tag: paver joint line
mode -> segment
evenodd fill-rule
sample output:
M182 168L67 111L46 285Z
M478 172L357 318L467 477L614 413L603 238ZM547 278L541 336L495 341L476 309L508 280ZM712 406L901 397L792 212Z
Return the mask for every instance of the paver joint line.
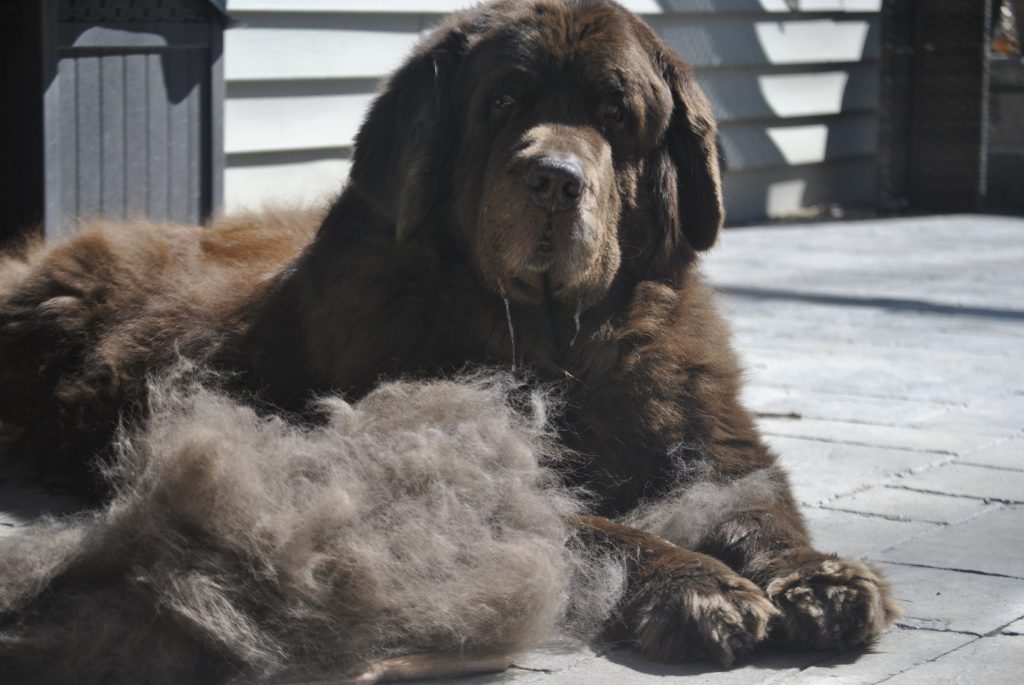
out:
M843 439L830 439L817 436L813 438L808 438L804 435L764 430L763 434L767 436L773 436L789 438L812 439L818 442L829 444L835 444L885 449L896 449L913 452L933 454L947 456L954 458L958 456L958 453L948 450L929 448L916 448L903 445L893 444L882 444L867 442L854 441Z
M954 522L946 523L936 522L933 528L892 543L885 547L879 549L874 553L881 554L887 552L907 543L931 536L941 530L953 529L983 516L1002 510L1004 506L996 506L982 509ZM932 492L907 488L893 487L893 489L902 489L914 492L923 492L930 494L957 497L948 493ZM967 499L989 503L989 501L970 497L959 497L963 499ZM919 565L924 568L941 568L932 566ZM948 567L946 570L957 570ZM912 566L914 564L901 564ZM887 563L898 563L888 561Z
M959 458L952 461L954 463L972 467L998 471L1003 471L1017 473L1024 472L1024 467L1020 468L1016 468L979 463L975 463L965 460L968 458Z
M815 390L816 393L840 397L848 397L860 399L910 402L929 405L936 405L953 409L965 409L970 406L966 403L961 401L936 399L923 400L917 397L881 392L860 391L856 392L845 390L834 391L824 390ZM766 382L757 382L756 386L772 389L787 391L803 391L807 389L800 386L773 384Z
M1013 620L1008 622L1002 626L986 633L983 637L991 637L999 635L1004 635L1003 631L1008 627L1021 620L1024 619L1024 615Z
M988 496L975 496L925 488L901 485L894 485L890 487L915 492L967 499L989 503L996 503L1008 505L1017 505L1024 504L1024 500L1017 500Z
M932 628L926 625L921 625L909 623L900 620L895 623L896 627L901 630L908 630L928 632L958 634L978 638L983 637L983 634L975 632L963 630L943 629Z
M917 522L930 523L939 526L943 526L950 525L944 522L903 516L866 512L832 506L827 503L823 503L816 506L821 509L849 514L866 518L875 518L899 522ZM847 495L841 495L829 501L831 502ZM863 492L863 489L857 492Z

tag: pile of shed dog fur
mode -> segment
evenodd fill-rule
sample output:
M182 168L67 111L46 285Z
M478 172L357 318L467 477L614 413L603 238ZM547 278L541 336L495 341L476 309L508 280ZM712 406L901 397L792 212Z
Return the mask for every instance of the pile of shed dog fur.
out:
M356 677L383 659L418 653L464 656L511 654L566 633L587 638L613 609L624 581L620 562L595 557L576 542L563 519L580 509L580 499L563 488L549 465L564 457L548 429L546 397L528 393L508 376L479 375L452 381L387 383L353 406L335 397L319 401L323 422L301 426L263 415L215 390L201 372L186 365L152 385L148 418L132 431L123 431L107 473L117 494L108 507L88 515L42 521L0 542L0 675L2 682L66 683L252 681L327 675ZM529 398L522 411L511 408L511 394Z

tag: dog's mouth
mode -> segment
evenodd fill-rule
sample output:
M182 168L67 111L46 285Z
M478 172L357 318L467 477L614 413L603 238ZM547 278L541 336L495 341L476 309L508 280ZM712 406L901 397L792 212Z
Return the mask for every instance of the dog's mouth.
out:
M532 301L538 300L546 289L550 289L552 277L559 258L559 253L566 246L560 246L552 222L548 221L536 237L527 257L520 263L520 267L505 280L510 293Z
M519 276L513 276L498 282L503 295L518 301L536 302L540 300L544 292L544 283L545 279L544 272L537 272L532 274Z
M575 217L548 217L544 223L520 238L519 250L521 255L518 260L507 265L502 280L509 295L519 301L537 303L544 299L545 295L570 303L579 298L575 285L589 264L592 257L587 245L579 235L584 232L577 224Z
M599 294L586 279L600 267L599 227L594 225L594 219L584 212L541 213L532 207L521 207L518 215L510 210L492 217L487 214L481 217L482 227L476 247L482 275L489 276L504 286L509 297L519 303L537 305L545 299L545 292L564 306L572 307L581 298L593 302Z
M549 222L543 230L532 252L525 265L524 271L538 274L547 272L555 264L556 254L555 240L553 228Z
M537 245L535 252L542 255L554 252L554 237L553 228L550 222L548 222L542 232L541 237Z

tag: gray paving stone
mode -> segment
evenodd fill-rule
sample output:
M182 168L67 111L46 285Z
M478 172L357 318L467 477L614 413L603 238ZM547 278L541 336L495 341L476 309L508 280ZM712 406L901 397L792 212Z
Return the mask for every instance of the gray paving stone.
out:
M1001 634L1024 636L1024 618L1022 618L1009 625L1008 625L1001 630Z
M966 359L954 354L943 355L939 358L926 359L922 350L888 350L883 354L868 354L873 350L853 349L838 355L827 343L819 342L817 351L791 348L775 344L760 346L744 345L739 348L741 358L752 382L770 386L799 388L808 390L925 401L947 402L953 400L969 401L985 399L1007 393L1009 379L1024 376L1024 365L1015 360L1008 366L1005 359L979 357Z
M551 647L535 650L529 653L518 656L512 662L521 669L529 671L555 671L578 667L582 663L598 658L599 654L589 647L581 645L570 645L563 647Z
M825 307L820 309L820 316L809 316L806 305L778 306L773 302L767 313L763 303L755 307L753 302L724 295L724 305L736 339L741 346L806 339L831 343L852 344L864 349L880 348L915 349L943 351L956 350L972 355L1010 358L1016 355L1008 340L1019 340L1021 333L1018 327L1004 325L994 328L987 322L978 322L969 328L961 326L949 326L945 316L922 321L921 316L903 312L898 316L873 309L848 310L836 315L834 306L829 317Z
M715 275L730 274L740 279L754 279L748 269L736 268L749 265L760 271L781 272L789 268L798 273L843 269L848 270L850 264L859 263L864 268L892 277L917 269L954 279L958 275L947 271L942 266L952 264L978 266L982 268L967 270L971 274L1013 271L1016 254L1021 250L1021 218L963 215L949 215L905 219L876 219L830 223L786 224L726 231L717 251L738 250L737 258L719 266L711 260ZM964 250L963 233L969 225L972 235L983 235L983 239L972 243L970 250ZM941 279L918 289L942 287ZM990 299L999 299L1002 294L992 293ZM779 260L764 259L768 255ZM819 259L826 254L830 260ZM874 283L880 288L885 283Z
M418 680L413 682L423 685L429 685L433 683L449 683L453 685L529 685L537 683L549 683L561 674L574 669L562 669L555 671L548 671L541 669L522 668L514 664L512 667L501 673L472 676L449 680Z
M1007 285L1001 278L980 279L951 277L943 284L928 283L924 284L919 281L931 275L926 267L887 275L883 284L865 284L864 281L878 275L872 268L878 264L850 263L837 265L844 271L838 274L834 269L816 271L809 270L801 277L784 280L778 278L758 284L759 287L771 286L785 294L794 293L818 296L829 296L846 305L888 307L900 310L911 309L934 315L936 307L950 310L949 314L973 318L984 318L991 309L1011 318L1019 310L1019 300L1013 301L1013 293L992 293L992 289Z
M542 672L527 671L514 666L504 671L446 679L388 680L383 682L398 682L415 683L421 685L440 685L446 683L453 685L524 685L537 682L548 675ZM341 678L328 674L315 679L272 681L273 685L360 685L363 681L357 678ZM237 681L248 685L257 681L242 681Z
M951 463L903 477L899 479L898 486L912 489L985 499L993 499L1009 502L1024 502L1024 472L1020 472L962 464Z
M819 685L823 683L830 685L872 685L892 676L939 657L977 638L960 633L905 629L896 628L885 633L865 651L853 651L841 654L779 681L779 685Z
M765 685L776 682L787 675L797 673L799 669L823 661L829 655L819 652L791 653L760 649L747 664L727 670L705 663L683 664L663 664L645 660L631 652L623 651L614 653L604 658L584 663L580 667L553 674L539 681L549 685L624 685L651 685L655 683L676 682L721 685Z
M804 338L826 341L840 340L855 341L866 350L876 346L919 349L954 350L963 348L1000 357L1013 357L1013 348L1024 336L1021 325L1010 318L975 317L935 314L903 309L866 306L838 306L831 302L797 297L766 300L762 295L766 284L753 281L745 284L719 283L726 289L718 294L723 311L742 341L762 341ZM735 294L727 288L741 287L743 294Z
M941 569L884 563L877 563L893 587L894 596L903 606L906 616L898 621L899 625L936 630L965 632L982 635L998 629L1024 615L1024 582L1018 579L959 572Z
M991 437L893 426L884 426L840 421L808 420L793 420L777 418L765 418L757 421L762 430L769 435L825 440L847 443L899 449L905 449L955 455L994 442Z
M544 648L515 656L512 667L502 672L462 677L451 680L440 680L434 679L413 681L424 685L450 682L454 685L526 685L530 683L546 682L553 674L577 668L585 662L597 660L602 658L590 649L584 648L566 651L552 648ZM351 681L329 681L315 685L352 685ZM308 685L297 683L293 685Z
M0 512L0 538L13 534L22 524L19 520L11 517L4 512Z
M864 491L839 497L827 504L826 508L877 515L899 519L937 523L952 523L982 512L989 506L978 500L966 498L932 494L880 486Z
M807 336L790 335L785 328L785 321L774 323L774 317L760 319L755 323L769 330L762 331L748 323L735 328L736 338L740 345L765 352L777 350L789 356L830 365L838 363L871 363L881 370L897 364L904 371L920 373L925 378L957 377L967 367L971 372L995 379L1000 368L1006 371L1020 370L1024 365L1019 355L1014 355L1011 340L991 335L977 351L964 347L960 337L946 345L926 344L925 340L933 334L935 319L907 319L907 323L917 322L908 330L892 330L880 326L878 321L868 320L868 330L855 334L856 328L864 323L855 315L846 315L833 304L831 311L821 311L819 316L803 316ZM1020 384L1018 378L1003 376L1000 395L1011 396ZM911 379L877 377L863 379L876 386L895 385ZM960 389L948 388L945 393L955 396ZM774 305L769 305L763 317L773 314ZM953 360L959 361L959 367L948 365ZM812 334L813 324L817 324L819 332ZM819 368L809 363L808 372ZM749 292L755 294L759 291L752 287Z
M934 429L942 431L969 432L977 434L1009 437L1024 430L1024 396L1003 396L996 399L974 402L968 406L951 408L946 412L911 422L911 426L924 429Z
M765 440L781 456L781 462L788 471L798 501L807 504L817 504L828 501L839 495L858 491L875 484L891 480L899 474L946 462L952 459L950 455L848 444L843 443L768 435Z
M1024 471L1024 438L1017 438L999 443L966 453L959 461L970 464L983 465Z
M816 508L803 509L815 547L822 551L835 553L848 557L869 557L886 548L939 528L935 523L895 521L882 518Z
M16 463L7 456L6 451L9 446L9 440L3 431L8 430L0 423L0 537L11 533L18 528L28 525L42 516L51 515L57 516L80 510L84 506L82 501L74 497L50 492L41 484L30 479L34 469L24 464Z
M901 544L882 553L877 558L887 561L1004 575L1024 579L1024 546L1022 542L1021 532L1024 528L1024 506L998 508L953 526L945 527Z
M933 661L904 672L887 681L885 685L913 685L951 683L958 685L1020 685L1024 671L1024 637L998 635L973 641Z
M745 405L753 411L760 413L790 415L804 419L818 419L880 425L909 425L916 421L923 421L962 407L932 402L877 398L846 394L820 392L796 388L779 388L750 384L744 389L743 398Z
M20 528L25 527L45 515L58 516L80 510L83 506L81 501L73 497L51 494L35 484L14 483L9 482L0 487L0 537L12 534Z

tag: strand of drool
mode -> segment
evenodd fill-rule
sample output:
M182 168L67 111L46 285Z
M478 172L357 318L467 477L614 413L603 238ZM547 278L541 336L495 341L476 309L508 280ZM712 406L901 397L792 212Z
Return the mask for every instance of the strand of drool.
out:
M504 303L507 323L510 336L512 351L512 370L516 371L516 342L510 307L510 303L503 286L499 281L498 284L498 288Z
M574 316L575 333L569 342L569 348L573 347L580 333L581 327L580 321L582 305L582 300L578 300L577 307Z

